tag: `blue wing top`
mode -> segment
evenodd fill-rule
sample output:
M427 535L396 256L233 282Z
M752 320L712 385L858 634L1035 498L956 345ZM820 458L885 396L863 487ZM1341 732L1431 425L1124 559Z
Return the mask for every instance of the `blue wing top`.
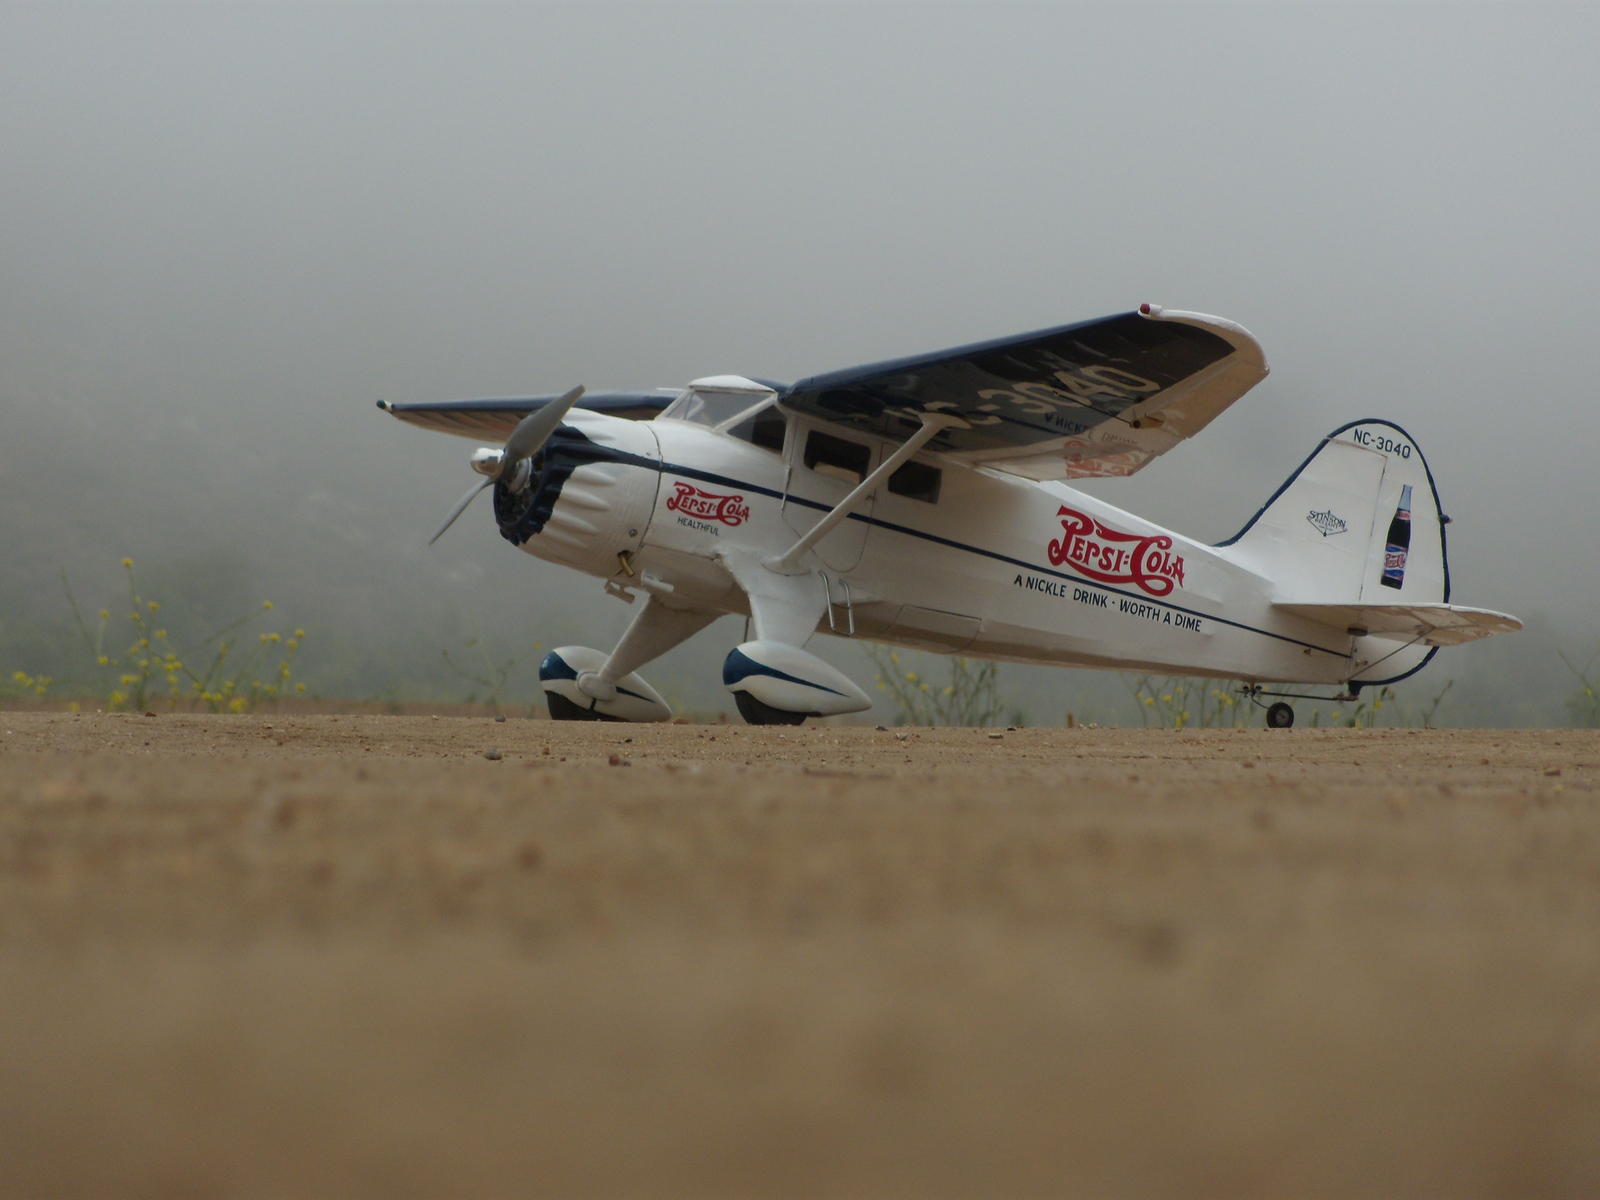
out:
M963 425L945 429L929 443L928 452L975 465L987 465L1037 479L1130 474L1203 427L1268 373L1261 347L1246 329L1220 318L1144 305L1137 311L931 353L813 376L788 386L772 385L781 408L844 428L901 440L919 427L922 412L944 412L962 418ZM521 418L553 397L378 405L398 418L424 428L487 441L503 441ZM577 407L633 419L651 420L682 394L679 389L587 393Z
M1268 373L1263 353L1251 335L1236 324L1200 314L1168 312L1147 304L1138 311L932 353L814 376L780 391L779 403L792 411L844 427L899 438L917 427L920 412L939 411L962 417L968 426L945 430L931 443L930 450L1040 478L1128 474L1202 427Z

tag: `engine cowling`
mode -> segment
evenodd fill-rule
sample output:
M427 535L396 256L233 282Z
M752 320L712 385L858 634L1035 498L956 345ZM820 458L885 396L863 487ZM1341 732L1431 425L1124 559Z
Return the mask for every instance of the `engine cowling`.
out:
M649 524L658 485L660 454L655 432L647 424L574 409L527 464L527 480L515 476L496 482L493 493L494 512L503 538L533 555L606 578L617 571L619 553L636 551Z

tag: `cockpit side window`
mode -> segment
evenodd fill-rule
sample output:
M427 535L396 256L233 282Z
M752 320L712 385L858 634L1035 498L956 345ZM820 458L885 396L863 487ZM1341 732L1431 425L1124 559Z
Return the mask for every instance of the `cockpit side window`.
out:
M773 452L782 453L784 447L787 428L787 419L774 405L768 404L745 416L726 427L726 432L732 436Z
M855 483L861 482L868 472L871 460L871 447L813 429L807 436L803 459L805 467Z

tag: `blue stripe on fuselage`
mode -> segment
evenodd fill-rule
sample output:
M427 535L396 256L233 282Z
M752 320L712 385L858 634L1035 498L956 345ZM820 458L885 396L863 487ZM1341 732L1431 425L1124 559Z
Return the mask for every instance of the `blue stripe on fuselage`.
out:
M986 558L1034 573L1093 588L1097 590L1221 624L1343 659L1350 659L1353 655L1210 613L1109 586L1099 582L1005 555L998 552L864 514L850 512L848 519ZM726 475L595 446L589 460L621 463L760 494L826 513L833 505L796 496Z

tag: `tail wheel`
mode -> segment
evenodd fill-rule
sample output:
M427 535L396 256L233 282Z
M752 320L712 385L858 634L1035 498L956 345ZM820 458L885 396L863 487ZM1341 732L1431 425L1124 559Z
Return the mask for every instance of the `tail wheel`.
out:
M800 725L809 714L778 709L764 703L746 691L734 692L735 701L741 715L749 725Z
M1287 703L1281 701L1273 703L1267 710L1266 717L1266 723L1269 728L1289 728L1293 726L1295 718L1293 708Z

